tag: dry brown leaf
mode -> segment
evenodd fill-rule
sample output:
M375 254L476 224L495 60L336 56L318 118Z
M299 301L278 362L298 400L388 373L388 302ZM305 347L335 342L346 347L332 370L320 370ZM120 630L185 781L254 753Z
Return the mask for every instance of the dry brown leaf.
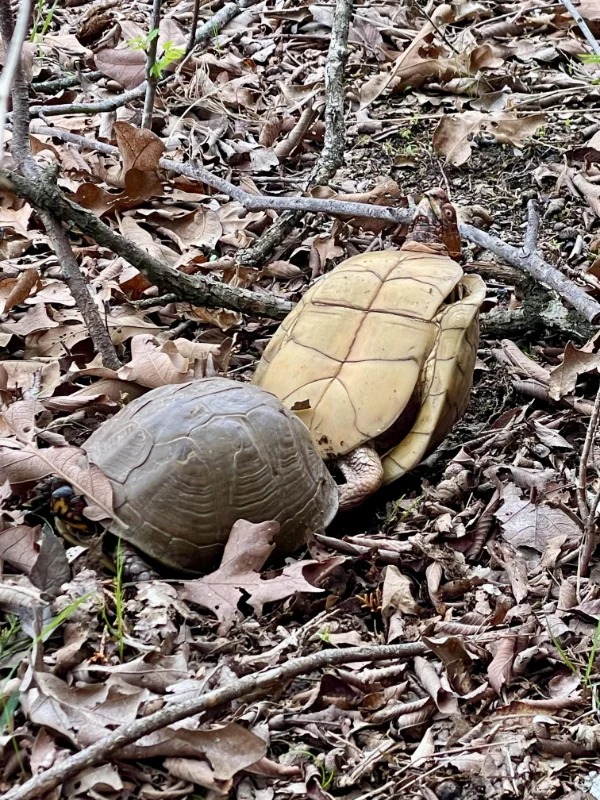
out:
M470 654L462 638L457 636L424 637L422 638L444 665L450 686L460 696L467 695L473 688L472 672L475 656Z
M179 781L183 781L201 786L210 791L210 793L220 797L228 796L232 788L232 780L221 780L216 777L208 762L194 758L166 758L163 765L167 772Z
M85 512L89 519L111 519L113 515L112 508L112 487L108 480L96 465L89 463L84 451L74 446L38 448L34 443L36 430L35 416L40 406L34 401L19 401L11 405L3 414L3 422L14 438L3 440L0 444L0 466L13 487L41 480L48 475L55 475L71 485L81 494L85 495L91 501Z
M288 261L280 260L276 260L264 266L260 274L278 278L289 279L301 277L303 273L301 269Z
M5 301L4 308L5 313L9 311L16 305L22 304L29 296L32 290L41 285L39 271L33 268L29 268L20 273L14 285Z
M130 209L153 197L162 193L162 184L156 173L141 170L137 168L133 168L125 173L123 181L124 187L123 191L115 193L106 191L101 187L93 183L84 183L80 185L74 195L75 202L100 217L110 211Z
M10 193L3 193L0 197L0 226L7 234L10 230L14 234L26 240L30 239L29 227L29 223L31 219L32 209L28 204L24 204L21 208L17 209L5 205Z
M505 635L500 637L495 646L495 653L492 661L488 667L487 672L489 682L492 687L499 695L505 685L509 684L512 673L512 665L514 660L516 641L515 635Z
M279 524L273 521L256 524L240 519L233 527L225 547L220 569L202 578L184 583L182 597L213 611L220 621L219 632L222 636L231 628L238 613L237 606L244 592L249 593L248 603L260 616L264 603L280 600L297 592L317 593L323 591L307 582L302 573L304 568L316 563L312 561L297 562L283 569L279 576L264 581L258 571L275 548L272 542L279 529Z
M37 331L47 331L53 328L59 327L59 323L49 316L46 306L41 303L31 308L17 320L13 322L0 323L0 331L23 337L27 337L30 334Z
M427 659L417 656L414 661L415 673L422 687L433 700L440 712L449 715L458 713L458 701L446 682L446 686L443 685L443 679L440 678L434 666Z
M94 664L94 674L100 676L105 676L117 674L129 684L149 689L154 692L162 694L182 682L188 681L190 674L188 659L181 653L168 656L161 653L157 650L122 664L110 665ZM176 599L177 594L175 588L160 581L149 581L138 584L138 593L136 600L143 604L147 602L155 609L164 609L164 592L169 589L172 594L171 599ZM178 689L177 693L178 701L186 699ZM190 692L197 691L197 686L192 680ZM158 621L158 615L154 614L155 622ZM157 597L161 598L157 604ZM83 671L87 668L84 664Z
M123 161L123 174L128 174L133 168L143 172L158 173L160 159L165 151L165 146L161 139L148 129L138 128L124 121L116 121L113 126L117 144Z
M136 88L146 79L146 56L143 51L126 48L113 49L107 48L94 54L94 59L97 69L117 82L125 90Z
M569 450L573 449L573 445L569 442L554 428L543 425L536 420L533 420L531 424L539 441L546 446L552 449L565 449Z
M43 361L25 360L7 360L2 362L2 370L7 379L2 387L13 392L21 390L28 391L35 382L36 394L38 398L50 397L61 382L60 365L56 360L49 363Z
M595 28L600 28L600 7L598 4L597 0L580 0L576 5L577 9L586 22L591 23L598 23ZM598 30L596 30L596 34L598 34Z
M117 375L122 380L150 388L154 388L165 385L183 383L190 380L193 376L188 359L181 355L175 343L167 340L163 345L159 345L152 336L139 335L132 338L131 343L131 360L125 365L119 369Z
M35 672L35 687L21 694L22 706L30 721L62 735L81 748L91 745L119 726L133 722L137 716L141 705L151 698L150 691L125 684L121 678L110 676L104 684L89 684L80 686L70 685L51 673Z
M382 593L382 607L381 612L383 617L390 617L395 613L415 615L419 614L419 606L415 601L412 594L412 582L409 578L402 574L398 568L393 565L389 565L386 570Z
M551 507L542 503L536 504L529 500L521 498L519 490L514 486L508 486L504 488L502 505L495 515L502 524L502 537L515 548L522 547L531 548L541 553L545 551L547 547L554 537L566 536L568 540L578 540L582 532L572 517L560 509Z
M223 233L223 228L217 213L211 209L197 208L192 212L173 220L161 221L161 227L171 231L183 253L191 247L206 248L214 248L218 243Z
M205 755L211 765L214 778L220 781L226 781L264 757L267 751L267 746L265 741L239 724L232 723L207 730L181 730L181 743L176 742L178 730L174 729L170 730L171 738L168 751L175 756L179 749L182 755L195 756L199 754ZM161 755L154 743L151 747L152 756ZM141 749L138 757L146 757L143 746L145 739L140 741ZM194 762L190 760L187 765L193 770Z
M500 143L509 143L518 147L523 145L525 139L533 135L539 127L545 123L546 119L545 115L539 114L518 118L515 114L496 112L487 114L477 111L467 111L463 113L442 117L434 133L433 140L434 149L453 165L458 166L466 162L472 153L472 141L477 134L484 132L492 136Z
M14 568L29 577L33 585L45 592L51 597L57 596L61 584L69 580L71 576L70 568L66 559L63 545L59 538L54 534L48 525L32 527L21 525L7 528L0 532L0 557Z
M446 23L452 19L453 15L451 6L447 4L441 4L434 9L429 21L425 23L407 47L394 62L389 71L367 81L360 86L360 110L364 109L376 100L395 79L398 90L409 81L414 86L418 86L430 77L443 74L444 69L440 70L441 66L437 58L438 50L434 58L421 55L421 49L431 38L434 31L443 32Z
M523 602L527 597L530 589L527 577L527 565L524 559L518 557L513 547L499 542L494 544L489 544L491 550L499 559L503 564L510 582L510 586L514 597L517 603Z
M75 778L65 782L63 790L67 797L93 797L100 796L108 792L121 792L123 789L123 783L116 766L109 764L104 764L98 767L85 769L78 773Z

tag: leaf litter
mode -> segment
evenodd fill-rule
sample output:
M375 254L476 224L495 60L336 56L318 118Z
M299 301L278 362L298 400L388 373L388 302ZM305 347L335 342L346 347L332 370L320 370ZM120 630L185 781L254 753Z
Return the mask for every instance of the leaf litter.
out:
M73 234L78 261L124 362L118 371L104 367L31 204L6 191L1 195L0 372L1 555L7 568L0 588L3 695L3 791L151 712L310 652L379 643L423 642L424 654L383 664L365 661L297 677L267 696L255 695L163 728L131 745L110 763L87 768L62 786L64 797L186 796L394 798L401 792L414 798L584 797L598 794L597 632L600 621L597 559L593 557L588 578L577 574L583 531L580 460L598 381L598 343L581 321L552 323L552 297L520 273L508 271L473 245L466 247L467 267L485 274L488 290L472 403L464 419L427 464L309 543L308 552L284 563L269 561L271 525L236 524L220 569L198 580L121 585L103 571L100 547L86 542L57 549L39 480L58 476L71 483L106 517L112 508L109 486L89 468L80 445L122 403L156 386L225 373L247 380L275 325L261 317L166 298L140 271L89 238ZM323 145L324 68L334 11L333 4L251 4L182 61L171 63L156 102L154 133L141 128L138 99L112 109L102 103L122 91L136 91L145 77L145 54L126 45L147 34L148 5L104 3L55 9L47 33L23 49L34 100L44 116L32 122L32 149L39 164L58 166L62 190L143 250L188 275L211 276L231 285L296 301L309 282L346 256L399 243L404 232L368 217L307 216L259 267L241 265L238 256L274 225L280 211L251 211L202 182L162 169L160 157L196 162L250 191L285 197L301 192ZM311 196L389 205L446 181L465 222L476 216L506 241L521 246L527 200L543 201L538 247L544 258L598 297L598 65L579 57L587 47L562 4L461 2L445 5L358 4L353 11L346 71L346 152L333 183L311 188ZM165 3L159 46L186 47L192 6ZM598 446L592 443L583 493L598 492ZM579 11L599 36L597 4L583 0ZM92 71L60 86L51 83L71 72L76 59ZM81 103L98 106L82 115L72 112Z

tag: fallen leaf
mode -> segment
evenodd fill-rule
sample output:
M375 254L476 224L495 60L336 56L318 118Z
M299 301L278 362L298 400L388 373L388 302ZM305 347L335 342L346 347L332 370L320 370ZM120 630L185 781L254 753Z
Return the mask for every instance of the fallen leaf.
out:
M518 147L522 146L527 138L533 135L546 121L545 115L537 114L520 118L513 114L501 112L485 114L478 111L468 111L457 114L444 116L440 121L434 133L433 140L434 149L452 165L459 166L468 160L472 151L472 142L477 134L484 132L492 136L500 143L508 143Z
M265 580L258 572L274 549L272 542L280 527L276 521L255 524L240 519L233 527L225 547L220 568L207 576L191 581L184 582L182 596L186 599L213 611L220 622L219 633L224 636L232 626L238 613L237 606L245 591L249 594L248 602L257 615L261 614L264 603L280 600L297 592L321 592L322 590L307 582L302 574L304 567L314 564L314 561L301 561L284 568L279 576Z
M574 519L559 508L553 508L543 503L536 504L532 501L521 498L519 490L513 486L507 486L504 490L502 505L495 515L502 524L502 537L515 548L520 547L528 547L542 553L554 537L566 535L569 541L577 540L582 534Z

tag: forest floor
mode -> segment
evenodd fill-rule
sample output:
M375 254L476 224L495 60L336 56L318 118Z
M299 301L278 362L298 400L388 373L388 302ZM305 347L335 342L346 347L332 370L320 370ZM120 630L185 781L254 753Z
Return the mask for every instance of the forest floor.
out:
M240 528L237 540L254 568L183 582L174 577L130 584L105 569L97 539L64 545L49 509L49 479L85 486L79 447L129 398L159 386L217 374L248 381L288 302L296 302L312 282L351 254L401 246L407 227L371 218L304 211L262 255L254 248L287 212L268 208L250 211L210 180L159 165L160 157L201 168L251 193L279 199L299 196L405 208L429 188L444 187L464 225L475 225L518 249L539 210L538 255L600 303L600 65L563 4L528 1L362 2L352 8L344 73L343 164L320 187L310 183L321 164L333 88L325 92L325 71L342 51L331 29L346 2L211 2L200 7L200 40L182 63L193 17L193 3L163 0L156 69L160 77L150 130L141 128L151 3L106 1L52 5L40 0L21 53L31 112L30 159L56 171L60 192L140 249L130 259L118 243L53 206L115 348L113 362L91 328L47 222L48 210L34 188L4 183L0 199L0 402L0 556L7 566L0 587L0 670L3 701L0 786L8 798L294 798L359 800L600 797L600 586L600 556L595 553L600 450L594 434L600 360L595 323L525 272L463 237L463 269L480 273L488 284L470 406L446 440L423 464L350 514L343 514L293 558L266 561L255 525ZM233 302L190 299L141 262L139 251L177 272L279 301L276 312L254 313ZM238 693L128 744L109 745L116 732L182 702L228 688ZM323 652L339 660L307 668L260 688L265 671ZM19 132L6 127L4 169L27 174L10 144ZM412 644L406 655L371 660L368 647ZM600 11L595 0L579 6L592 31L600 38ZM365 658L344 664L343 651L365 646ZM100 506L106 499L90 484L86 498ZM55 779L33 783L52 768ZM22 113L13 98L11 122Z

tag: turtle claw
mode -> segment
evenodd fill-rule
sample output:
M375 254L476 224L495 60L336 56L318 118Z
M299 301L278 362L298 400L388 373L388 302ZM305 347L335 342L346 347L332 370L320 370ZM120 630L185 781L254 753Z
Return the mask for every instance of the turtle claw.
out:
M379 489L383 481L384 471L380 457L373 446L365 444L338 459L337 465L347 482L338 486L339 496L339 510L344 511L355 507L363 503L368 497Z

